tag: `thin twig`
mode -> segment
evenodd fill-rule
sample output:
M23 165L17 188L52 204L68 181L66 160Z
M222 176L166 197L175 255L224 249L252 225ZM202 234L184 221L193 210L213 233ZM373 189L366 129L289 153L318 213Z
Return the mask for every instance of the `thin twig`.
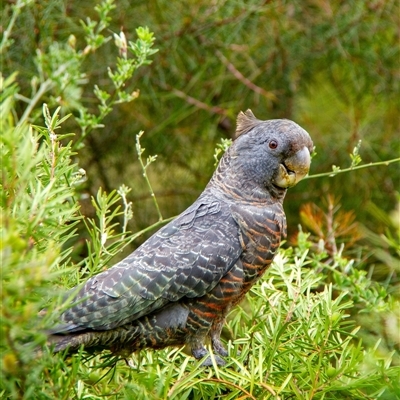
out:
M225 384L226 386L230 386L235 388L239 390L244 393L247 397L251 399L256 400L256 398L249 392L242 387L232 382L221 379L213 378L201 378L203 379L198 379L196 383L205 382L213 382ZM172 396L174 391L176 387L180 382L181 381L177 381L168 392L168 396ZM269 387L266 389L270 391L270 388Z
M127 241L127 245L131 243L136 239L147 232L154 229L158 228L158 227L168 223L169 222L176 218L176 216L174 216L172 217L167 218L157 221L157 222L134 234L130 236L129 240Z
M142 153L146 150L142 148L140 143L140 139L144 132L142 130L140 133L136 135L136 148L138 156L138 159L140 163L143 172L142 174L146 182L150 192L151 196L152 197L159 217L159 221L163 221L163 217L160 209L155 195L151 184L146 171L148 166L155 160L156 156L150 156L148 159L146 164L145 165L142 159Z
M53 81L50 79L48 79L40 85L39 89L36 93L34 97L30 100L29 104L25 110L23 114L18 123L18 126L22 125L28 118L34 108L44 94L45 93L53 86Z
M17 18L21 12L21 9L28 4L26 1L26 3L22 0L18 0L17 4L11 6L13 10L11 18L8 25L6 29L3 33L3 37L0 44L0 54L2 54L5 49L10 45L9 38L11 34L14 25Z
M176 96L181 98L183 99L188 103L195 106L200 109L201 109L217 114L221 115L226 116L228 115L228 111L220 107L214 106L210 106L205 103L200 101L200 100L194 98L181 91L172 87L168 87L168 90L172 91Z
M270 100L275 101L277 98L275 94L271 92L269 92L255 84L243 75L219 50L216 50L216 54L217 56L227 68L235 77L237 79L241 82L251 90L261 95Z
M400 158L399 158L394 159L380 162L365 164L347 168L324 173L317 174L311 175L305 177L304 180L309 179L319 178L322 177L333 177L339 174L356 170L378 166L388 166L388 165L393 163L400 162Z

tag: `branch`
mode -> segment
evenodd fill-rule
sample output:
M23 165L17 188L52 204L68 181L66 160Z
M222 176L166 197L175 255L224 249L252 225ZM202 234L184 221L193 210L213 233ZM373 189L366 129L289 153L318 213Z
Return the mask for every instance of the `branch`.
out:
M19 126L26 122L26 121L29 117L31 113L41 98L46 92L52 88L53 84L54 83L50 80L52 79L48 79L42 83L41 84L38 91L36 93L34 97L30 100L28 105L18 123L18 127Z
M151 184L147 174L147 169L150 164L155 161L157 156L149 156L147 159L146 164L143 162L142 155L145 150L145 149L141 147L140 140L140 139L144 132L140 131L136 136L136 148L138 156L138 159L142 169L142 174L147 184L149 190L157 211L159 218L159 222L163 221L164 220L155 195Z
M219 50L216 50L216 54L217 56L227 68L235 77L237 79L241 82L251 90L261 95L270 100L274 101L277 99L274 93L266 91L266 90L258 86L251 81L247 78L238 70L236 68Z
M378 166L388 166L388 165L393 163L400 162L400 158L379 162L366 164L350 167L345 169L341 169L329 172L312 175L306 176L303 180L307 179L311 179L323 177L333 177L337 175L342 173L349 172L360 169L368 168Z
M160 226L164 225L173 220L178 216L173 216L171 217L162 219L147 227L135 233L130 236L128 242L127 240L127 245L131 243L139 237L144 234L159 227Z
M186 100L186 102L200 109L201 109L217 114L225 116L229 115L228 114L228 112L224 109L220 107L214 106L210 106L207 104L190 96L183 92L168 85L168 89L172 91L176 96Z
M0 44L0 54L1 54L9 47L12 42L9 39L10 36L15 23L20 13L22 8L27 5L31 2L30 0L26 1L22 0L18 0L16 4L12 6L12 10L13 10L11 18L7 27L4 31L3 33L3 37Z

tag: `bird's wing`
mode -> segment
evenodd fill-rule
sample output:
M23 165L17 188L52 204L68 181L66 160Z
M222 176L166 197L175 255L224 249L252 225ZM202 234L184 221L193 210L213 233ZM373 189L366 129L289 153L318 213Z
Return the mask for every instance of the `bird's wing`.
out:
M200 198L192 206L150 238L133 253L110 269L88 280L74 299L74 305L62 315L63 324L53 330L53 333L80 331L89 328L99 330L111 329L133 321L185 296L191 298L202 296L212 289L237 261L242 251L239 239L238 226L232 217L228 206L215 199Z

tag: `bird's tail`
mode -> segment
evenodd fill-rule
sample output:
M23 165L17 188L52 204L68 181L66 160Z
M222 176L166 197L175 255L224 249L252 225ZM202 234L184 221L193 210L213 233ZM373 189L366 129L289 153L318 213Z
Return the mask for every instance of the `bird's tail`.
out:
M52 350L56 353L69 349L67 351L72 353L78 350L80 347L82 345L91 347L92 342L96 340L90 336L93 336L93 332L87 333L70 334L66 335L59 335L53 334L48 337L48 342L49 346L54 346ZM97 338L100 339L100 336Z
M56 334L49 335L48 342L50 346L54 346L52 350L56 353L66 350L69 353L74 353L83 345L86 349L93 348L97 350L109 349L114 352L115 350L117 353L121 343L127 344L132 343L133 348L134 346L135 340L138 335L138 329L134 326L124 326L112 330L104 331L88 331L79 333L65 334L64 335ZM136 349L132 348L132 352Z

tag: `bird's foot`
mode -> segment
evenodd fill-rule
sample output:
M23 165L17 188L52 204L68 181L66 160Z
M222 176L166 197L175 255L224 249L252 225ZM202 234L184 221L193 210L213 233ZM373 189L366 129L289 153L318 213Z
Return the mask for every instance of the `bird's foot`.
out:
M207 350L203 347L198 347L200 348L192 349L192 355L197 359L201 359L206 356L208 355L208 356L205 360L201 365L201 366L205 367L212 366L213 364L212 360L212 356L210 356ZM215 362L218 366L222 366L226 365L226 361L217 355L213 355L214 360L215 358Z
M229 354L227 350L224 346L219 338L213 338L212 341L212 345L215 352L224 357L228 356L228 354Z
M214 355L215 363L219 366L224 366L226 365L226 361L217 355ZM201 365L203 367L208 367L213 366L213 364L211 356L208 356L205 360Z

